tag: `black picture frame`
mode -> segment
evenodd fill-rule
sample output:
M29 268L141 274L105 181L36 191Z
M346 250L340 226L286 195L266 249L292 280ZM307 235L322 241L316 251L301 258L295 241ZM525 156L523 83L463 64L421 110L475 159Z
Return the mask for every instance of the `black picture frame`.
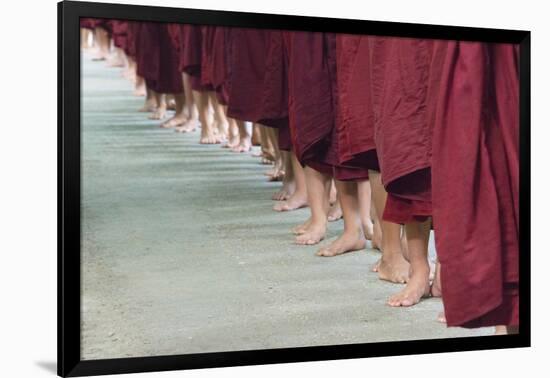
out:
M343 359L508 348L529 347L531 338L530 309L530 40L530 31L510 30L324 18L162 7L64 1L58 4L58 375L63 376L76 376L207 368L233 366ZM91 360L82 361L80 357L80 234L80 66L79 17L106 18L166 22L182 22L196 24L347 33L512 43L520 45L520 266L520 315L521 321L519 334L496 337L472 337L327 346L144 357Z

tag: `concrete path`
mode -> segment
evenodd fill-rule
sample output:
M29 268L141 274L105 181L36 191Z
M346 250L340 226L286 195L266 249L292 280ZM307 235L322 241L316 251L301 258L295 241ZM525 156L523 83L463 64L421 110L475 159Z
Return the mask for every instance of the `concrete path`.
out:
M307 219L308 209L284 214L272 212L270 196L281 184L267 182L263 172L268 168L248 154L235 154L216 146L198 145L198 133L182 134L158 128L158 121L148 121L146 114L135 112L144 103L142 98L133 97L130 83L120 77L120 69L106 68L104 62L93 62L85 55L82 61L82 271L83 278L82 333L82 358L87 359L192 353L452 337L491 334L491 329L474 330L448 329L434 320L442 307L440 299L429 299L410 309L393 309L384 304L387 297L398 290L399 286L380 281L368 270L380 255L376 251L367 250L334 258L314 257L317 248L292 245L291 227ZM337 236L342 229L341 222L330 224L329 240Z

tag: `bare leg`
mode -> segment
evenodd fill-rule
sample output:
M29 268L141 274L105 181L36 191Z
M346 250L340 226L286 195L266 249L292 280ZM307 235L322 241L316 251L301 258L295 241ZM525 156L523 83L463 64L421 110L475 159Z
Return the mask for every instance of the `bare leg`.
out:
M260 129L259 125L255 124L252 128L251 131L251 145L256 146L262 145L261 144Z
M213 105L215 118L215 122L217 129L217 134L218 142L225 142L227 138L229 123L227 118L223 107L218 100L215 92L211 92L210 95L211 102Z
M159 105L153 114L150 115L149 118L155 120L162 120L166 115L166 95L161 93L159 93L152 91L154 97L155 97L156 101Z
M239 132L239 144L232 149L233 152L237 152L241 153L250 151L252 145L251 142L252 125L251 122L247 122L238 120L236 121Z
M228 138L227 143L221 147L233 149L234 148L239 144L239 131L238 127L237 122L236 120L232 118L228 118L229 125L228 128Z
M408 281L409 264L402 255L400 238L401 234L401 226L381 219L387 198L387 194L381 182L381 176L379 172L369 170L369 175L372 192L373 203L376 209L376 213L379 215L382 233L382 241L381 245L382 253L382 257L379 263L374 270L378 272L380 279L398 283L404 283Z
M182 79L184 91L184 114L187 115L187 121L183 124L175 128L175 131L180 132L191 132L195 130L200 125L198 108L195 103L192 89L189 76L188 74L182 73Z
M264 129L263 130L262 134L265 135L265 142L273 152L274 163L272 171L268 171L268 175L271 181L278 181L283 179L284 173L284 164L281 152L278 147L278 130L270 127L260 126L260 129ZM262 140L262 148L263 144L264 140Z
M136 74L136 78L134 90L134 96L138 96L139 97L143 96L147 96L147 90L144 78Z
M272 196L273 200L281 201L286 200L293 194L296 189L296 184L294 178L294 173L291 160L291 153L287 151L280 150L281 154L281 158L283 162L284 168L283 185L281 189Z
M372 240L374 232L374 225L371 216L372 212L371 210L372 194L370 182L369 180L363 180L358 182L358 192L361 221L365 237L368 240Z
M95 28L94 32L95 38L97 42L98 48L97 55L91 60L99 61L106 60L109 53L109 39L107 31L102 28Z
M261 143L261 152L259 156L262 158L262 164L271 164L275 162L277 158L278 143L277 141L276 134L274 134L274 129L260 125L258 125L257 130L259 131L259 135Z
M124 67L124 62L122 49L115 47L114 47L107 61L107 66L110 67Z
M159 104L157 101L157 97L155 95L153 91L145 87L146 92L146 96L144 105L137 111L142 112L155 112Z
M430 291L429 280L430 269L428 261L428 245L431 220L422 223L418 222L406 223L405 228L409 248L410 266L410 276L406 286L403 290L389 298L388 305L395 307L403 306L408 307L416 304L424 297L428 296Z
M304 170L293 151L289 155L293 173L295 181L295 191L289 198L274 205L273 210L278 211L289 211L298 209L307 206L308 204L307 188Z
M371 245L373 249L382 250L381 246L382 244L382 233L381 222L376 211L376 207L374 205L372 194L371 195L371 202L370 211L371 217L373 224L373 236L371 240Z
M214 134L213 129L213 125L209 122L210 115L209 117L208 94L205 92L198 91L192 90L194 101L198 108L199 120L201 125L201 129L200 144L216 144L217 140Z
M348 181L349 182L335 180L337 190L343 213L344 225L344 232L332 243L328 246L321 248L317 253L318 256L330 257L353 251L364 249L366 245L366 241L363 232L363 227L361 219L358 192L358 186L356 182Z
M328 221L331 222L337 221L343 217L343 213L342 206L340 200L340 196L338 191L337 189L336 195L336 199L330 206L327 218Z
M329 194L331 181L329 177L311 168L306 166L304 170L306 181L308 201L311 211L310 221L308 226L301 235L297 235L295 239L296 244L305 245L313 245L318 243L325 238L327 224L327 219L329 204Z
M85 51L86 50L90 49L91 46L89 42L90 42L90 30L85 28L80 28L80 33L81 39L80 37L81 45L81 50Z
M165 122L160 125L161 128L172 128L183 125L187 121L187 117L185 117L184 113L184 109L185 97L183 93L173 95L175 102L175 106L176 112L174 116Z

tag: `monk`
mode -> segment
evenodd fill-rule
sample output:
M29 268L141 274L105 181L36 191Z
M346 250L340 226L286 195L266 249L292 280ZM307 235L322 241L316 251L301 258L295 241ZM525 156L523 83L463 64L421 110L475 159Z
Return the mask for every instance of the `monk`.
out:
M375 117L375 142L381 174L381 181L388 193L382 217L384 221L404 225L410 269L406 287L398 293L389 298L388 304L392 306L412 306L430 293L430 268L428 260L428 242L431 225L431 139L430 110L437 99L436 91L441 77L441 58L446 42L405 38L372 37L368 41L371 45L371 84Z
M283 64L282 36L280 32L267 30L232 28L227 35L229 48L231 79L227 86L228 92L227 112L228 116L239 120L245 120L277 129L288 127L287 114L286 89L283 82L284 75ZM249 141L250 132L241 128L239 132L242 146L242 135L246 137L247 149ZM274 143L275 135L272 131L266 131ZM281 149L278 143L277 148Z
M284 32L285 49L288 61L289 115L292 145L298 161L305 166L304 171L306 183L308 204L312 214L306 222L292 230L296 234L295 243L303 245L311 245L319 243L325 237L329 207L329 196L333 167L338 162L330 144L335 142L333 135L335 131L335 84L336 80L335 53L335 35L331 34L300 32Z
M318 256L333 256L352 251L364 249L366 240L377 239L372 245L377 248L381 243L381 233L380 222L376 219L376 238L372 218L376 218L376 212L371 209L371 188L369 177L378 178L378 165L374 141L374 118L370 96L369 53L367 37L339 34L336 38L336 89L336 127L333 133L332 145L336 145L338 156L338 164L335 168L334 175L344 219L344 233L332 244L319 250ZM379 264L378 268L381 278L396 282L403 282L406 278L408 265L402 256L400 248L391 249L391 243L386 243L386 257L383 262L391 261L391 264Z
M434 119L432 173L432 195L434 230L436 237L436 246L441 267L441 288L447 326L476 327L499 326L497 332L517 333L519 324L519 122L519 88L518 45L454 41L448 43L444 59L442 78L437 108Z
M220 113L215 104L212 97L213 88L210 82L210 78L207 65L210 63L206 49L210 45L213 32L209 28L196 25L183 25L182 32L183 58L180 67L185 73L189 75L189 82L192 90L193 102L197 108L201 129L200 144L214 144L222 142L214 122L214 113L216 113L218 124L222 119Z
M181 74L178 70L178 58L174 49L172 48L167 24L148 22L142 22L139 33L139 44L137 60L138 66L138 74L144 77L148 89L156 100L157 108L151 119L163 119L166 114L166 94L181 94L183 91L183 87Z

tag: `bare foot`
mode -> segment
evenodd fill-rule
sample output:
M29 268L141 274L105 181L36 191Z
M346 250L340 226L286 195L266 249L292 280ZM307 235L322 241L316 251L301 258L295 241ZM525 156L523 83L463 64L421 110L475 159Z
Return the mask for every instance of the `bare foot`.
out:
M161 120L165 118L166 116L166 108L164 107L159 107L147 118L154 120Z
M146 89L143 85L143 87L138 87L134 89L133 95L137 97L142 97L146 96Z
M326 232L326 222L320 224L316 224L312 222L308 228L307 228L306 232L301 235L296 236L295 243L299 245L313 245L317 244L324 239Z
M149 100L145 102L145 103L139 110L138 108L138 112L154 112L157 110L157 106L155 101L153 100Z
M183 125L187 120L187 118L182 114L178 114L168 120L164 122L159 126L162 128L174 128Z
M381 259L380 259L372 266L371 271L374 272L378 272L380 264L381 264Z
M268 158L264 156L262 156L261 159L261 164L266 165L272 165L274 162Z
M192 132L196 130L200 125L199 121L195 119L190 119L180 126L175 127L175 131L178 132L183 133Z
M374 224L373 222L373 232L372 236L371 243L372 248L381 251L382 239L382 233L381 228L379 224Z
M238 136L232 136L234 137L229 137L227 141L222 146L223 148L227 148L232 149L236 147L239 143L239 139Z
M437 321L441 323L446 323L446 319L444 311L443 311L439 313L437 317Z
M242 153L250 151L252 147L251 142L249 139L241 139L238 145L231 149L233 152Z
M328 246L322 248L317 252L317 256L330 257L336 256L345 253L359 250L364 249L366 245L366 241L361 230L345 232L332 243Z
M288 180L290 181L283 181L283 185L281 189L272 196L272 199L277 201L281 201L286 200L295 192L295 183L296 182Z
M308 229L310 227L312 220L311 218L308 218L305 222L299 225L292 228L291 231L294 235L301 235L305 233Z
M264 175L268 176L268 181L279 181L283 180L285 172L284 171L282 164L275 164L272 169L269 170L264 173Z
M307 199L307 194L300 192L295 192L292 196L285 201L280 201L282 202L277 203L273 206L273 210L276 211L282 212L286 211L290 211L302 208L308 206Z
M388 299L387 304L393 307L409 307L419 303L422 298L429 296L430 289L429 284L429 267L427 263L426 266L416 270L411 269L411 272L409 280L405 288L401 291Z
M215 144L219 143L217 137L211 133L207 133L203 135L202 134L199 143L202 144Z
M389 256L383 255L376 270L378 273L380 279L396 283L405 283L408 281L409 273L409 269L410 265L403 257L400 253L394 253Z
M333 222L338 220L342 218L343 216L342 210L340 206L339 201L336 201L335 203L331 205L330 209L329 209L327 218L329 222Z
M176 109L176 104L174 100L173 99L171 100L167 100L166 103L167 110L171 110L175 111Z

